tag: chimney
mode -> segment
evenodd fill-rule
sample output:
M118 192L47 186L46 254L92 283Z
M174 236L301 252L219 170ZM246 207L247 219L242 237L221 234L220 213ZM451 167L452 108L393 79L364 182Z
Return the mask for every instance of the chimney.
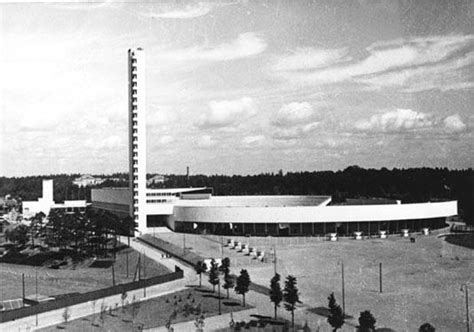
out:
M189 166L187 166L186 169L186 179L188 187L190 187L189 174Z

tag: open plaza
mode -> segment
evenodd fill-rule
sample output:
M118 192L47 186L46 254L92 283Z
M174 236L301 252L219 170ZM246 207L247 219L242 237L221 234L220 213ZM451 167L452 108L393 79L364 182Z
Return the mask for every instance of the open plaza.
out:
M417 242L398 236L391 236L385 239L378 238L363 240L346 239L333 242L311 237L302 238L298 237L282 238L268 237L233 237L233 239L265 251L269 259L265 262L261 262L248 255L226 246L228 237L165 233L155 235L172 243L183 243L183 237L187 249L207 258L230 257L233 274L237 274L243 268L248 269L252 282L269 287L271 278L274 274L274 248L276 248L276 271L284 278L290 274L296 277L301 295L302 302L296 313L301 322L308 320L311 326L317 326L319 321L323 331L330 331L326 318L313 313L327 307L327 297L334 291L338 303L342 305L342 268L344 268L345 288L345 313L355 318L348 320L349 325L343 326L343 331L352 331L360 313L365 310L370 310L377 320L377 328L387 327L395 331L416 331L421 324L428 322L436 327L437 331L462 331L465 327L465 295L460 289L461 285L471 278L474 267L474 253L471 249L446 242L444 238L433 234L426 236L419 234L413 235ZM382 293L380 289L380 263L382 263Z

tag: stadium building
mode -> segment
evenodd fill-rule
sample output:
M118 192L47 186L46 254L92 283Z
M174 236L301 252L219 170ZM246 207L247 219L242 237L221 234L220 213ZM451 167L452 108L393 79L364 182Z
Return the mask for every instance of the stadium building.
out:
M289 236L307 236L316 235L323 236L330 233L347 236L359 231L365 235L377 234L381 231L388 233L398 233L405 229L415 232L425 228L435 229L446 226L446 218L457 215L457 201L402 204L398 201L388 201L383 204L331 205L331 196L213 196L212 188L191 188L147 189L146 169L146 110L145 53L142 48L128 50L129 128L129 188L105 188L92 190L92 207L109 211L123 217L128 215L137 222L139 234L151 232L154 227L165 226L176 232L219 234Z

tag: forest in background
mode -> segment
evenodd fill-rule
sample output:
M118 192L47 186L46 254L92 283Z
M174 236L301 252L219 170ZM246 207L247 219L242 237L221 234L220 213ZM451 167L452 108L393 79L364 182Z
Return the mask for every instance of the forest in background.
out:
M372 197L394 199L400 200L404 203L458 199L460 214L466 222L474 224L473 216L474 204L474 172L471 168L463 170L450 170L446 168L374 169L366 169L356 166L351 166L341 171L288 172L266 173L255 175L192 175L188 177L184 175L165 175L165 182L154 187L161 188L186 187L212 187L215 195L331 195L335 203L342 202L347 198L361 198ZM16 198L21 197L22 200L35 200L41 196L42 186L42 179L47 178L54 179L54 197L56 202L61 202L67 199L86 199L90 201L90 188L113 187L123 187L128 185L127 173L117 173L110 175L96 175L108 179L98 186L79 188L71 182L81 174L16 177L0 177L0 197L9 194Z

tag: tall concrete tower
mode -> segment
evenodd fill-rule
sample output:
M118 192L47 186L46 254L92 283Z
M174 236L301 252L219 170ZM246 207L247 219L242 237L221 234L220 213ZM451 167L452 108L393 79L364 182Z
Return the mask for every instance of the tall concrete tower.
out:
M138 228L139 232L145 232L147 220L146 207L146 107L146 91L145 68L145 53L142 48L128 49L128 61L129 77L128 81L129 99L129 183L131 194L130 214L138 224Z

